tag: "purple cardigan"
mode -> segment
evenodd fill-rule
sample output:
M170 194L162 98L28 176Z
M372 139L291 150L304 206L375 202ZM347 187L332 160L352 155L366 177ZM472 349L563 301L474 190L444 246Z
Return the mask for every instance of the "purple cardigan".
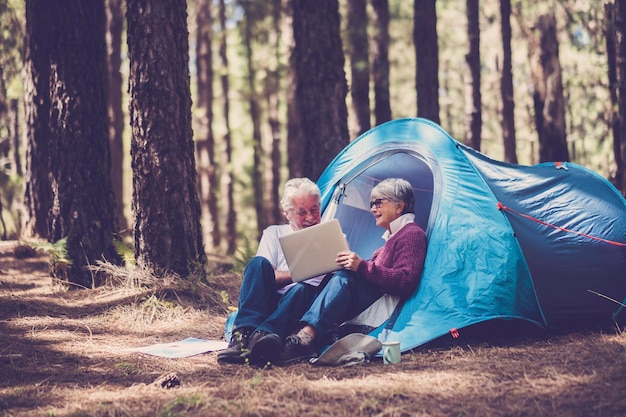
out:
M362 260L356 272L361 277L381 288L386 294L407 297L413 293L418 286L424 265L427 243L425 233L418 224L410 223L404 226L381 247L374 252L370 261Z

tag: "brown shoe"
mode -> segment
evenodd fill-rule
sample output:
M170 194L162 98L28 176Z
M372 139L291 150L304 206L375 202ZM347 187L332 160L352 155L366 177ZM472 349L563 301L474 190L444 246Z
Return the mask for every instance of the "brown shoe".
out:
M316 356L316 351L312 346L304 344L298 335L292 334L286 338L282 351L276 360L276 365L281 366L286 366L307 360L307 361Z

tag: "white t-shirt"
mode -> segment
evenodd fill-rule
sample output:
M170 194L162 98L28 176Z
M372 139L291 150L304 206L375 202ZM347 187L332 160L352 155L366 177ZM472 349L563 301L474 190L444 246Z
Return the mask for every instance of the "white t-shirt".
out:
M290 224L283 224L281 225L271 225L264 230L258 247L256 255L264 257L271 263L276 271L288 271L288 265L281 247L280 245L279 238L294 231ZM319 285L325 276L319 276L303 281L314 286L319 286ZM292 283L280 289L277 292L282 294L295 283Z

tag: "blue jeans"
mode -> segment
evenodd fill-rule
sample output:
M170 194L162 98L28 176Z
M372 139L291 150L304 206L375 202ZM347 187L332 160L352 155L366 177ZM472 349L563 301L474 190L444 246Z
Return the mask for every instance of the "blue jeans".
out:
M300 318L309 307L314 299L323 287L323 283L318 287L301 282L291 287L283 295L277 292L274 269L268 260L264 257L256 256L250 260L244 271L243 280L240 290L238 311L233 325L234 329L245 327L251 327L256 329L278 334L283 339L298 326Z
M365 310L384 294L382 290L350 271L340 270L331 278L308 310L302 317L301 321L314 327L318 335L324 335L338 326L343 322L356 316Z

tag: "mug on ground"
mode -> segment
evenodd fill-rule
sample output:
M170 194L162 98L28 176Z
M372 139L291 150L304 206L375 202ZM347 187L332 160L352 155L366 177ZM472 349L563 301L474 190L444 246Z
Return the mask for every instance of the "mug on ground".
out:
M382 348L383 364L395 364L400 363L401 359L400 342L398 341L386 341L382 343Z

